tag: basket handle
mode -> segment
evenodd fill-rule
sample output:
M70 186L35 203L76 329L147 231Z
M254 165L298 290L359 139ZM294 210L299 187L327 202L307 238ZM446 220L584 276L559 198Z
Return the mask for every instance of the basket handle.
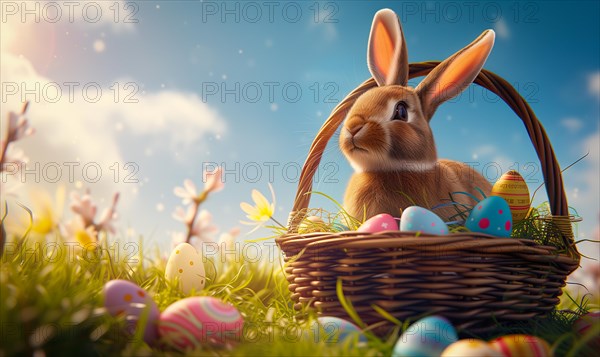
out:
M563 234L563 239L569 249L569 256L579 259L579 254L575 246L567 200L564 189L561 171L551 144L543 127L527 102L507 81L494 73L483 69L473 82L494 93L504 100L515 113L522 119L540 161L551 211L554 219ZM289 222L289 233L297 233L297 226L303 219L310 200L313 177L317 169L326 145L343 121L347 113L357 98L366 91L376 86L374 79L369 78L354 90L336 106L317 134L311 146L302 170L294 203ZM409 64L409 78L425 76L438 65L440 61L430 61Z

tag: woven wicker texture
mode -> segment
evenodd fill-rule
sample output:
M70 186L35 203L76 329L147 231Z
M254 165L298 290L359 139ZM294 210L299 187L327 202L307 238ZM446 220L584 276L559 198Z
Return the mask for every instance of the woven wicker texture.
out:
M285 255L286 266L285 270L295 307L300 310L307 306L316 308L321 315L350 318L339 301L336 292L336 284L340 279L344 295L352 304L362 321L383 332L392 324L373 307L383 309L400 321L438 314L450 319L457 328L473 331L490 330L497 322L523 320L547 314L556 306L567 276L578 267L580 256L575 246L560 168L544 129L527 103L509 83L492 72L482 70L474 82L496 94L505 101L522 120L540 160L552 215L561 231L560 237L556 237L567 250L559 251L555 247L539 245L530 240L509 238L497 238L475 233L452 234L447 236L428 236L392 231L370 234L355 232L297 234L297 226L305 216L310 199L313 178L327 143L341 124L356 98L376 85L373 79L367 80L354 90L335 108L314 139L302 171L294 204L289 221L289 233L275 240ZM439 62L410 63L410 78L427 75Z

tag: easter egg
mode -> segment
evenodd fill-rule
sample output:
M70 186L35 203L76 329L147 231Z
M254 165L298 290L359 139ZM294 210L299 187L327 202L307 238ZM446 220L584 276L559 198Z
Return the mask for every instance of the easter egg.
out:
M356 338L356 341L361 342L367 342L366 338L359 327L350 322L340 318L328 316L318 317L316 322L311 326L311 330L314 332L315 342L324 341L328 343L340 343L349 338Z
M139 320L144 316L145 320L145 328L143 336L145 342L151 344L157 339L157 322L160 314L157 305L148 293L143 289L134 283L124 280L111 280L105 284L103 288L104 306L111 315L117 317L124 316L127 326L127 331L133 335L134 334Z
M600 310L595 312L590 312L578 318L575 322L573 326L578 335L583 335L590 329L592 325L596 324L600 324Z
M504 357L502 353L492 348L486 341L474 339L464 339L453 343L449 346L442 352L441 357Z
M384 213L373 216L365 221L357 230L358 232L373 233L392 230L398 230L398 225L395 219L391 215Z
M491 193L492 196L496 196L504 198L507 202L511 210L513 223L516 223L524 219L529 211L531 203L528 187L524 179L517 171L511 170L502 175L499 179L493 186Z
M235 342L240 340L244 321L238 310L233 306L225 303L216 298L203 296L184 298L167 307L161 314L158 323L158 327L160 338L166 345L181 351L199 348L204 345L209 344L219 346Z
M327 226L321 217L315 216L308 216L301 222L298 228L298 232L301 234L316 232L322 232L326 231Z
M334 221L332 224L333 231L340 232L348 231L350 230L348 226L339 222L340 221Z
M495 196L490 196L477 204L468 217L465 225L470 231L475 232L484 233L498 237L510 237L512 230L512 216L508 204L503 198Z
M434 213L424 208L417 206L410 206L403 210L400 222L400 231L409 232L417 232L421 234L446 235L449 233L448 228L441 218Z
M189 294L193 289L197 292L203 289L205 285L205 271L201 256L194 247L187 243L179 243L172 252L167 262L165 272L165 276L168 281L177 282L180 288L185 294Z
M457 334L454 328L449 321L442 317L438 316L430 316L419 320L414 323L402 334L394 347L392 354L393 357L408 356L427 357L440 356L443 351L450 345L458 340Z
M600 325L600 310L595 312L590 312L582 316L575 321L573 327L579 338L583 337L585 335L590 332L592 326L596 325ZM593 338L586 343L586 349L600 350L600 335L596 334Z
M545 340L534 336L526 335L507 335L495 339L489 342L489 345L494 349L500 352L507 357L548 357L552 356L551 348Z

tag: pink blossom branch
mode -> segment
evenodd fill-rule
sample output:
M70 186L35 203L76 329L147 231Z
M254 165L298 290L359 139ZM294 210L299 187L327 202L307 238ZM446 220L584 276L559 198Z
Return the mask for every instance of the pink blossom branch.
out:
M186 238L185 242L189 244L193 235L193 227L195 223L198 218L198 213L200 205L207 199L209 191L204 190L198 197L194 199L192 203L193 207L193 214L191 215L192 219L188 222L186 222L187 230Z
M10 128L9 126L6 140L2 142L2 146L0 150L0 173L3 169L4 163L5 163L6 155L8 147L11 142L15 141L15 133L17 132L11 132ZM26 113L29 103L27 100L23 105L21 112L21 115L24 115Z

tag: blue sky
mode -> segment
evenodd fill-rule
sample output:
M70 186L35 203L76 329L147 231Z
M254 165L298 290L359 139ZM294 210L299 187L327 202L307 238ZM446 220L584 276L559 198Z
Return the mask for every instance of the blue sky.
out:
M179 203L172 190L188 177L200 183L203 163L223 163L228 171L225 190L212 196L205 206L213 213L216 224L225 231L244 218L238 202L249 201L253 187L267 194L270 180L277 194L277 218L285 221L295 193L297 169L303 162L313 137L335 104L369 75L364 56L373 13L386 6L399 13L408 45L409 61L442 60L459 50L488 28L496 29L496 44L484 68L496 72L515 85L528 100L545 127L563 167L592 150L589 158L564 174L570 201L585 219L581 227L581 236L592 237L599 220L598 161L600 75L599 2L402 2L398 1L300 2L273 2L273 12L262 2L241 2L143 1L129 7L121 1L98 2L103 14L94 24L80 12L83 6L75 8L73 22L66 15L67 8L61 5L62 17L52 24L52 10L40 2L41 21L37 24L31 16L22 21L22 8L2 8L2 75L4 83L57 83L64 90L60 102L50 103L44 95L33 100L29 117L39 133L21 144L31 163L98 162L104 173L99 183L80 182L78 186L91 188L93 195L108 200L112 191L122 191L120 215L121 232L131 228L151 242L166 246L171 232L182 228L170 216ZM516 167L527 177L532 191L541 179L539 165L521 122L507 106L479 87L471 86L459 99L442 105L431 122L440 157L478 163L494 178L497 165L504 171ZM341 200L351 169L334 142L323 157L324 168L314 188ZM93 83L104 89L98 103L86 103L79 88L71 104L66 93L66 82ZM112 162L137 164L136 183L123 183L123 171L115 185L110 167ZM58 183L28 181L18 192L26 202L26 190L36 185L50 191L60 184L76 187L65 178ZM2 113L19 108L20 92L2 99ZM137 8L136 23L124 23L126 12ZM332 208L326 201L316 198L311 206ZM131 92L138 103L125 103L125 95ZM113 85L116 81L120 90L115 104ZM597 247L587 246L586 251L597 255ZM121 9L115 23L114 3ZM231 90L223 98L223 89Z

